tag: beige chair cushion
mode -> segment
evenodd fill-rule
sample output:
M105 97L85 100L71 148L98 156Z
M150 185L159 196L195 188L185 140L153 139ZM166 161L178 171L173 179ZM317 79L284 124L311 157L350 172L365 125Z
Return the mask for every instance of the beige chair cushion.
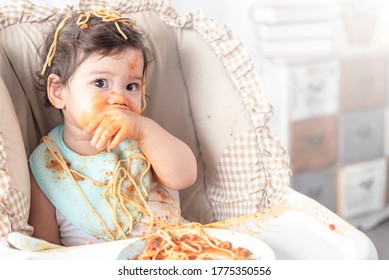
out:
M154 119L168 131L188 144L196 156L198 163L198 179L193 186L179 193L183 215L186 219L205 223L232 218L269 207L280 202L289 183L289 158L279 141L269 130L267 124L273 112L272 107L268 102L261 82L245 49L235 35L224 26L198 12L179 16L166 0L129 1L124 5L118 5L116 1L108 1L104 6L133 17L146 33L147 43L154 55L146 83L146 90L150 98L145 114ZM41 96L33 89L32 74L36 69L36 52L44 32L56 19L56 9L44 9L25 2L23 11L34 11L27 17L20 16L15 8L6 21L0 20L0 79L5 84L1 89L2 104L7 94L11 97L3 103L15 108L17 121L13 112L13 122L1 122L1 132L11 132L15 141L6 141L5 151L13 151L13 158L8 164L12 180L28 198L29 188L26 164L26 157L37 144L40 138L62 120L58 111L43 108ZM97 8L93 1L81 1L62 11ZM14 173L18 165L23 169L22 173Z
M27 223L29 208L30 191L29 190L29 176L26 155L21 132L8 88L15 91L20 90L20 85L9 64L1 48L0 49L0 74L3 79L0 79L0 237L6 236L13 231L19 231L31 235L32 229ZM6 85L4 81L8 82Z

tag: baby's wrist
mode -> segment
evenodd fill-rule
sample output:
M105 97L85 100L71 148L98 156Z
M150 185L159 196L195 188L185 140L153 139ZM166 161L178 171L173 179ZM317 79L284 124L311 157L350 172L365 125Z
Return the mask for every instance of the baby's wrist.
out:
M133 136L135 136L134 139L140 143L146 136L147 135L146 130L148 126L147 123L149 119L149 118L142 116L141 115L138 123L136 127L136 131L137 130Z

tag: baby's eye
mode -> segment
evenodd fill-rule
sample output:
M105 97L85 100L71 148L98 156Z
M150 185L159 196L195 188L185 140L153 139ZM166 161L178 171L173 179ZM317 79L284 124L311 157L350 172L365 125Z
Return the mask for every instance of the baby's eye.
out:
M96 79L94 83L96 87L103 88L107 88L108 86L108 81L104 79Z
M131 83L126 86L126 90L131 92L136 91L139 89L139 85L136 83Z

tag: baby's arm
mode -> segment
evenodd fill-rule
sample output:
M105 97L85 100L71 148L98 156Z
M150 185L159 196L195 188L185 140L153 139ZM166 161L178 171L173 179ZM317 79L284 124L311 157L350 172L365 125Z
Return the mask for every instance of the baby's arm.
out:
M183 142L166 131L154 121L148 118L145 118L143 124L143 132L139 137L138 141L142 150L145 154L152 165L154 170L157 175L160 182L167 187L174 189L183 189L193 184L196 179L197 173L197 165L195 157L190 148Z
M104 149L110 141L109 148L113 149L126 137L132 140L137 140L142 150L150 162L160 182L168 188L179 190L188 187L194 183L197 175L197 165L195 157L192 151L186 144L169 133L151 119L126 110L112 110L99 114L85 129L85 133L93 134L91 145L100 150Z
M54 207L39 187L35 180L31 174L30 178L31 184L31 203L29 219L29 223L34 229L33 236L47 241L56 244L61 245L59 234L58 226L56 220L56 211Z

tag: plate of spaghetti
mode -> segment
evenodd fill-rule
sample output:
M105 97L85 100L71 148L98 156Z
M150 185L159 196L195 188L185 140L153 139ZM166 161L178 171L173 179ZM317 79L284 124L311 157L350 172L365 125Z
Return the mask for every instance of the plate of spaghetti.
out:
M155 233L137 240L126 247L119 255L118 259L125 260L256 260L260 259L265 260L270 260L275 259L275 255L273 251L267 244L256 238L238 232L221 229L201 227L199 226L192 226L173 229L169 228L159 228Z

